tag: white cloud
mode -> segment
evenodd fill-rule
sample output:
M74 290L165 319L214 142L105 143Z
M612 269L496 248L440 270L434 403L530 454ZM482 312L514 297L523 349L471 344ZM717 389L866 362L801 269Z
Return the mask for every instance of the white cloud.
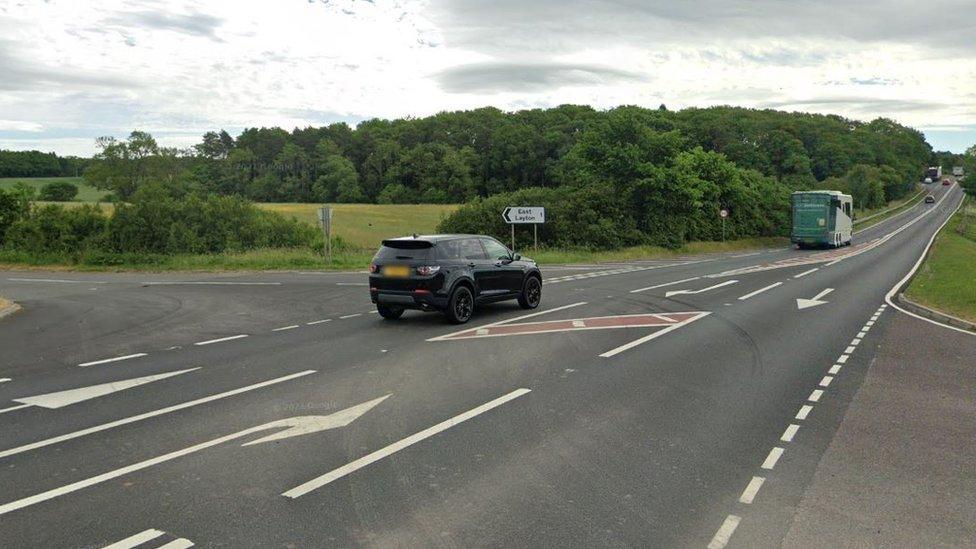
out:
M976 49L964 27L976 17L976 3L960 0L931 0L923 6L908 0L795 2L712 0L696 3L626 0L492 0L278 0L274 2L109 0L96 4L63 0L32 2L0 1L0 120L0 146L91 154L94 137L105 134L124 135L137 127L184 146L208 129L269 125L289 127L377 117L422 116L439 111L492 105L505 109L583 102L604 109L618 104L667 105L672 108L726 104L834 113L859 118L886 116L917 127L975 127L976 115ZM931 13L955 13L956 17L935 19Z

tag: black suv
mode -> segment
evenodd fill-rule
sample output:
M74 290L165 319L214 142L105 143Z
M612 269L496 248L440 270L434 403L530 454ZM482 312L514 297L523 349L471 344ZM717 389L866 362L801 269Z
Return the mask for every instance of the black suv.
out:
M432 235L407 237L384 240L369 267L369 282L371 299L381 316L387 319L398 319L406 309L441 310L453 323L463 323L469 320L477 304L513 299L517 299L522 308L535 309L541 301L542 277L536 263L513 252L494 238L474 235Z

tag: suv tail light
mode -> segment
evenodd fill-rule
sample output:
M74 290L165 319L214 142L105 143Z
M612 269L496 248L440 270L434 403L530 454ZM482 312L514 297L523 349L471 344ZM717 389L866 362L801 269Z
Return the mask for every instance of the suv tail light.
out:
M422 276L429 276L434 274L440 270L440 266L421 265L416 268L418 274Z

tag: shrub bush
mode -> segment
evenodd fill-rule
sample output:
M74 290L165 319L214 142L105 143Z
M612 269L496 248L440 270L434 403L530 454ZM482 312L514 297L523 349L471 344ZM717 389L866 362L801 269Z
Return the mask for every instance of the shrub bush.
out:
M61 181L57 181L46 184L42 187L39 194L39 200L61 202L68 202L73 200L78 194L78 187L70 183Z

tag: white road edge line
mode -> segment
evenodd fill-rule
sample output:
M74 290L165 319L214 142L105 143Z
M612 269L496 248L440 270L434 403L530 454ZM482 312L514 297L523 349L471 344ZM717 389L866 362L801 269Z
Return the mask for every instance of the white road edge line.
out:
M603 353L597 356L604 358L609 358L651 340L684 326L711 314L710 312L702 311L696 316L652 333L648 335Z
M530 318L588 304L584 301L575 303L524 315L491 323L471 328L466 328L458 331L427 339L428 342L437 341L448 339L454 336L474 330L492 327Z
M741 519L739 516L733 515L729 515L720 527L708 545L706 549L722 549L726 546L739 523Z
M283 493L283 496L294 499L302 496L384 458L417 443L519 397L532 391L526 388L520 388L468 411L423 430L338 468L304 483Z
M316 370L306 370L300 372L268 380L247 386L208 396L159 409L88 428L6 450L0 452L0 458L3 458L36 449L128 424L221 399L286 381L309 375L316 372Z
M144 531L104 547L103 549L130 549L149 541L164 535L164 532L156 529L148 529Z
M754 296L774 288L779 286L783 284L783 282L776 282L758 290L749 293L742 296L736 299L741 301L746 300Z
M742 493L739 499L739 502L745 504L751 504L766 478L762 477L754 476Z
M762 469L771 470L773 469L784 451L784 449L780 447L773 447L761 466Z
M147 353L136 353L133 354L106 359L99 360L88 362L78 364L79 367L85 367L108 363L125 360L147 356Z
M202 346L222 342L244 338L249 337L247 334L242 334L238 335L232 336L227 337L204 341L193 343L197 346Z

